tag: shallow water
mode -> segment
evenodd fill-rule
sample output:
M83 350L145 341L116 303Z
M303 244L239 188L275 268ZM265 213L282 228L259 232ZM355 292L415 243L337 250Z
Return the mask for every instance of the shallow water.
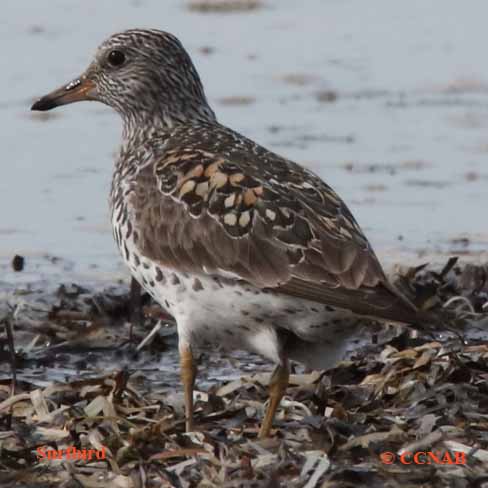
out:
M264 1L262 7L246 13L204 14L188 10L188 2L155 0L87 2L73 0L25 1L3 0L0 39L4 54L0 57L0 121L2 132L2 176L0 180L0 260L5 265L14 253L26 255L31 278L50 265L44 254L59 256L68 264L61 274L107 275L121 270L108 222L107 201L113 154L120 138L120 121L108 108L97 104L78 104L41 115L28 111L33 100L82 72L99 42L112 33L130 27L157 27L176 33L192 55L206 87L207 94L221 121L275 150L314 169L344 197L381 256L416 253L420 249L433 253L440 251L485 249L488 241L483 210L487 208L488 100L488 64L485 60L488 4L482 0L468 3L442 0L401 2L348 0ZM4 271L4 281L15 279Z

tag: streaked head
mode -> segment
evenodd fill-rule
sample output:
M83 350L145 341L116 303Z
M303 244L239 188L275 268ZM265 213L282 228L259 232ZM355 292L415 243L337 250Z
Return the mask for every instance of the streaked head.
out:
M93 60L84 73L69 83L41 98L32 106L32 110L49 110L58 106L85 100L99 101L117 110L127 123L138 122L159 117L167 124L171 125L193 119L214 119L215 117L207 102L201 81L190 57L177 38L166 32L150 29L132 29L113 35L99 46Z

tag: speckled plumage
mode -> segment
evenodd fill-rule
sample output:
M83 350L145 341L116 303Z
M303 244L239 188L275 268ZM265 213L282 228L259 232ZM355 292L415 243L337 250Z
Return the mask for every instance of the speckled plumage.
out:
M220 346L252 350L285 367L289 357L315 367L328 367L366 343L376 331L375 323L365 317L407 322L415 319L416 308L389 283L370 245L347 207L335 192L315 174L218 123L206 100L201 82L189 56L175 37L161 31L136 29L111 36L98 50L95 59L80 79L83 86L83 99L99 100L115 108L124 120L123 144L116 162L110 198L114 235L124 260L137 280L176 319L181 347ZM69 88L39 100L37 109L47 109L82 98ZM122 52L125 60L121 66L110 66L110 54L115 50Z
M357 344L364 344L371 322L352 314L350 310L374 316L399 320L412 311L391 290L372 251L352 216L336 194L315 176L291 162L283 159L234 132L215 123L200 123L189 126L178 126L136 148L122 151L116 165L111 198L114 233L122 255L137 280L177 320L180 338L193 345L219 344L231 348L241 346L279 362L286 344L286 356L302 360L306 343L322 343L315 354L308 354L304 360L309 366L329 367ZM148 160L147 165L138 166L138 162Z

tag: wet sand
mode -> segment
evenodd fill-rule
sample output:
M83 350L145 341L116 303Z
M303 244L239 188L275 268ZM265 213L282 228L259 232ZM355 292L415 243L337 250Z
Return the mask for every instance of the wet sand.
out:
M2 177L0 181L0 262L6 264L15 253L27 256L27 269L43 268L44 253L74 263L64 274L110 275L121 270L106 215L113 154L120 139L120 121L108 108L95 104L78 104L42 116L28 112L34 98L80 74L98 43L114 31L135 26L159 27L177 33L193 57L219 119L272 149L312 168L331 184L349 205L381 257L393 264L398 256L416 259L419 253L433 259L440 252L479 252L485 250L488 239L481 213L488 205L486 156L488 148L488 64L482 62L487 38L483 12L488 13L486 2L476 1L467 6L453 1L427 4L420 1L404 3L376 2L374 8L359 1L307 1L307 8L290 0L256 2L256 7L227 12L189 8L191 2L145 0L89 4L72 0L51 2L47 10L40 2L7 0L3 4L2 46L9 55L1 58L0 123L6 141L2 148Z

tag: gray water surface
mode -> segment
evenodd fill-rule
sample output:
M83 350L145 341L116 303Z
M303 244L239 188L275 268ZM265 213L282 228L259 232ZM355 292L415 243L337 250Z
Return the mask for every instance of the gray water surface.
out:
M102 105L91 103L73 105L40 115L29 112L32 100L82 73L97 45L113 32L132 27L153 27L170 31L180 38L196 62L210 100L221 121L270 148L314 169L343 196L381 256L402 252L450 250L460 243L474 250L486 249L488 238L486 226L488 167L488 62L486 58L488 2L482 0L467 2L444 0L431 1L293 0L265 0L260 8L247 12L205 14L189 10L189 2L173 0L106 0L102 2L71 0L3 0L0 24L0 115L1 133L0 222L0 262L6 263L14 253L22 254L42 270L45 254L59 256L71 263L64 271L69 274L75 269L97 273L120 269L109 225L107 203L113 156L120 138L121 126L118 116Z

